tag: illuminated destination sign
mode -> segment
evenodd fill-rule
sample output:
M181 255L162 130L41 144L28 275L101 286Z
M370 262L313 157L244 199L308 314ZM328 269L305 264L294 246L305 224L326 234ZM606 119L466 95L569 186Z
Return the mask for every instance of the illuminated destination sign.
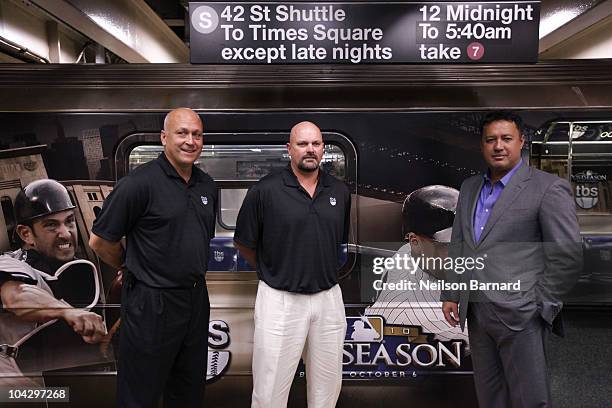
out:
M205 2L190 2L190 42L192 63L231 64L378 63L526 63L535 63L537 59L540 1L518 1L514 2L427 2L385 3L381 2L355 3Z

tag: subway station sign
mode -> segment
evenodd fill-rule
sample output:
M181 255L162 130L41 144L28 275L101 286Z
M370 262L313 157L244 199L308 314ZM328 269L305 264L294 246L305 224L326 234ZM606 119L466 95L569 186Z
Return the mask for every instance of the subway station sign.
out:
M209 64L294 64L317 63L333 64L388 63L533 63L537 62L540 1L499 2L361 2L357 3L289 2L193 2L189 4L190 26L191 62Z

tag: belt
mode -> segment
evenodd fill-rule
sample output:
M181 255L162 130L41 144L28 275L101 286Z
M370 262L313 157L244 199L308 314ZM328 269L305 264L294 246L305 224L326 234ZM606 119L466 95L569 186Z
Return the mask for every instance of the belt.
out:
M195 288L197 287L201 287L205 285L205 278L200 278L200 277L194 281L193 286Z
M202 287L206 286L206 281L204 277L198 277L192 284L188 284L184 286L153 286L146 283L141 280L136 279L133 274L129 273L127 275L124 271L124 280L128 285L128 287L132 287L137 284L141 284L149 288L161 290L177 290L182 289L182 290L194 288Z

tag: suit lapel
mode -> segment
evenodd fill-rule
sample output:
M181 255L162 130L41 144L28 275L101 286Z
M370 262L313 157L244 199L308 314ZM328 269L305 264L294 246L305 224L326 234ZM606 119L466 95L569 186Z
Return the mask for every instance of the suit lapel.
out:
M468 203L471 203L469 210L468 214L467 212L468 219L465 224L468 226L468 233L469 237L468 242L474 250L477 244L474 240L474 215L476 210L477 204L479 198L480 192L484 183L483 179L481 176L479 183L476 184L476 188L470 192L470 195Z
M531 171L529 166L524 163L517 172L511 179L507 186L505 186L497 201L494 205L490 216L485 226L477 245L480 245L485 239L495 224L501 217L518 196L524 187L527 180L529 179Z

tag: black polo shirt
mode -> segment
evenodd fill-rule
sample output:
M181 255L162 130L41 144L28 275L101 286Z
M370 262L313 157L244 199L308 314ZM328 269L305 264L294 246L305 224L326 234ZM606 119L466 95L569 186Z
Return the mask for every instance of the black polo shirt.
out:
M163 288L192 287L196 281L201 281L207 269L210 241L214 236L217 196L215 184L211 177L193 165L191 177L188 184L182 179L163 153L156 160L142 165L120 180L105 201L102 210L93 225L92 232L106 240L116 242L126 235L126 251L125 266L134 276L138 280L150 286Z
M248 191L239 213L234 238L237 243L257 250L257 271L260 279L273 288L300 293L316 293L330 288L336 284L342 245L347 243L350 220L351 195L348 187L342 182L321 171L313 199L301 186L289 166L282 171L266 176Z

